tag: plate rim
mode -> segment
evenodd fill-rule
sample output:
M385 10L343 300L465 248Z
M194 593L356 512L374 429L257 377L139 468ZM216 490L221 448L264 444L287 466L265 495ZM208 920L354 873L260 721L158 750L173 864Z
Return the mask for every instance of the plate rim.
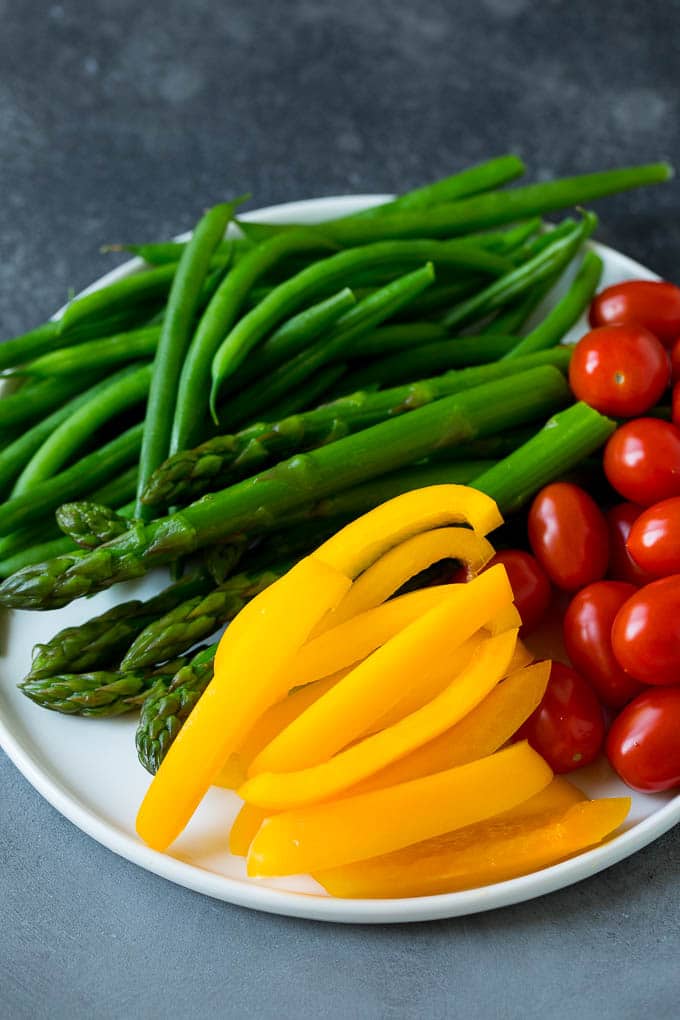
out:
M326 922L375 924L415 922L465 916L523 902L572 885L617 863L656 840L680 821L680 793L640 822L604 844L552 866L515 879L470 890L419 897L387 899L347 899L281 890L259 884L256 879L243 880L224 876L151 849L115 825L104 820L67 789L42 766L21 739L11 731L0 708L0 746L29 783L56 810L80 830L112 852L151 873L186 888L235 905L279 915ZM265 221L271 218L283 222L310 211L340 215L391 200L387 193L321 197L267 206L243 214L243 220ZM78 297L140 271L146 264L136 256L105 274L79 292ZM659 275L618 250L591 240L587 245L596 252L615 257L632 273L648 279L660 279ZM186 240L191 232L176 235L175 240ZM51 318L57 318L63 313L64 305Z

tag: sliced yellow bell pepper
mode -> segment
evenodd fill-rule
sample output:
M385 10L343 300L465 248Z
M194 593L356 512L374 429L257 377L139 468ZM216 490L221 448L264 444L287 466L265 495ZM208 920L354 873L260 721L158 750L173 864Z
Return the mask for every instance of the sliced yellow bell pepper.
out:
M235 856L246 857L252 842L262 823L269 814L266 810L249 804L244 804L233 822L229 837L229 852Z
M214 677L170 748L143 801L137 817L137 832L154 849L163 850L173 842L188 822L203 796L243 737L263 711L286 693L281 687L281 677L287 663L303 644L312 628L325 612L337 605L351 584L345 575L320 561L307 557L252 600L236 618L225 633L217 650Z
M460 527L449 527L430 530L413 536L387 552L357 578L347 595L325 621L327 626L336 626L346 620L382 603L397 591L410 579L433 564L445 559L454 559L463 562L473 574L477 574L493 557L494 549L485 538L468 529Z
M388 501L349 524L318 548L313 555L351 577L355 578L393 547L422 532L454 524L468 523L477 534L484 535L502 524L502 518L494 501L487 495L470 487L461 485L437 485L407 492Z
M337 673L323 679L291 691L287 696L270 707L256 721L237 751L232 754L215 781L215 785L225 788L235 790L245 782L249 765L262 748L266 746L277 734L346 675L347 670L342 670Z
M440 663L502 608L512 601L512 590L504 568L500 565L489 569L467 584L455 585L445 601L416 620L366 659L304 712L265 747L251 764L249 776L264 771L294 771L322 762L360 736L401 697L404 692L440 668Z
M496 818L392 854L320 873L314 876L326 890L335 896L351 898L384 898L432 895L479 887L515 878L550 866L599 843L620 826L628 814L631 799L624 797L579 803L567 808L528 817Z
M522 625L522 620L518 610L514 604L510 604L505 607L489 621L485 628L493 635L500 634L507 630L514 629L519 629ZM531 654L527 652L524 654Z
M275 815L262 823L250 847L248 858L248 874L253 876L313 873L386 853L474 823L509 809L537 793L551 781L552 773L545 761L524 741L479 761L394 787Z
M294 772L263 772L248 780L238 791L244 802L277 811L318 803L337 796L353 785L432 739L456 723L481 702L505 674L513 652L517 631L509 631L496 637L488 637L474 652L468 666L461 671L439 695L419 709L397 722L314 766Z
M462 720L433 740L360 783L350 791L352 795L387 787L466 764L491 754L506 743L539 705L545 692L550 674L551 662L543 661L514 672L496 688Z

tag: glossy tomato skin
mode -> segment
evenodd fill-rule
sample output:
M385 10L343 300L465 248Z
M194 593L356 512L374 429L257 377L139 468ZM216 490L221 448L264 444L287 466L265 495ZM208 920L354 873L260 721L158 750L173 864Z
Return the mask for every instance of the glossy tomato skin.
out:
M641 683L657 686L680 684L680 573L653 582L640 589L625 602L617 614L612 629L612 643L615 656L622 668Z
M661 792L680 785L680 687L649 689L637 697L614 719L606 743L606 753L612 766L626 784L636 790L647 793Z
M669 282L640 280L621 283L607 288L597 295L591 305L589 317L590 325L594 327L624 323L636 323L646 328L656 336L666 347L680 334L680 288Z
M566 611L563 624L565 649L574 667L592 686L600 700L610 708L620 708L631 700L642 689L640 684L623 670L615 658L612 646L611 633L613 622L620 608L638 590L632 585L624 582L610 581L599 581L585 587L575 595Z
M604 455L604 469L608 480L615 490L625 499L643 506L649 506L664 499L680 495L680 428L668 422L652 418L639 418L627 422L614 432L606 444Z
M596 328L582 337L576 345L569 367L569 382L576 397L604 414L622 417L632 417L645 413L659 400L669 383L670 367L668 356L659 340L648 330L636 324L622 324Z
M627 550L636 564L650 574L660 577L680 573L680 496L659 502L647 509L639 516L633 525L627 540Z
M534 554L552 582L561 589L573 591L603 577L608 566L609 540L606 520L592 498L581 488L571 483L559 482L548 485L537 494L529 511L528 524L529 541Z
M589 764L597 757L604 741L604 721L601 707L593 690L579 674L558 662L553 662L547 689L540 705L519 730L518 736L529 741L530 745L541 754L556 773L565 773Z
M489 565L490 566L500 563L505 567L514 595L515 605L522 619L521 636L528 634L542 621L551 602L552 588L547 575L536 558L526 551L519 549L510 549L498 552Z
M673 383L676 383L680 381L680 336L678 336L673 343L670 354L671 366L671 378Z
M675 426L680 428L680 382L676 382L672 391L672 421Z
M633 525L643 511L642 507L630 502L622 502L609 509L605 515L609 529L610 549L609 566L607 576L613 580L626 582L639 587L650 582L656 578L641 569L635 562L628 551L626 543Z

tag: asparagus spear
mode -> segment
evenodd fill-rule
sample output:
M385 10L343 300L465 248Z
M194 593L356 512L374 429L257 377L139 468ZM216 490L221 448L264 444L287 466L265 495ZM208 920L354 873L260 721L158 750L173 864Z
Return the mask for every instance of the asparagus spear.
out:
M152 568L238 534L254 534L275 530L282 517L314 501L421 459L435 450L496 433L545 417L568 400L569 390L561 373L553 366L544 366L428 404L405 417L386 421L306 454L294 456L253 477L192 503L181 512L130 529L126 534L84 555L65 555L20 571L0 584L0 605L10 608L57 608L80 596L105 589L122 580L139 577Z
M163 678L171 679L175 672L189 660L184 659L165 664L160 671L123 671L119 672L99 671L79 674L67 673L38 679L28 678L18 685L21 692L41 707L64 714L92 717L108 717L120 715L139 707L150 687Z
M31 669L24 682L56 676L61 673L80 673L90 670L111 666L130 645L137 635L150 623L188 599L206 594L212 587L211 579L204 573L195 573L184 578L147 601L134 600L122 603L76 627L69 627L60 631L49 642L34 646Z
M155 471L143 496L143 502L153 506L182 505L212 490L223 487L284 457L327 444L388 419L424 406L436 400L492 380L506 377L510 371L522 372L541 364L552 364L562 369L567 369L571 354L570 349L562 348L515 360L501 366L497 363L477 368L469 368L376 393L357 392L314 410L271 423L259 423L231 435L216 437L191 450L181 452L168 459Z
M134 510L134 503L129 504L118 512L100 503L83 501L62 504L57 510L55 516L60 529L82 548L92 549L125 533L131 526L130 517Z
M135 738L136 747L140 762L152 775L156 773L169 747L198 700L212 678L214 656L217 645L212 645L198 653L192 660L180 669L170 681L160 678L149 691L142 705L140 719Z

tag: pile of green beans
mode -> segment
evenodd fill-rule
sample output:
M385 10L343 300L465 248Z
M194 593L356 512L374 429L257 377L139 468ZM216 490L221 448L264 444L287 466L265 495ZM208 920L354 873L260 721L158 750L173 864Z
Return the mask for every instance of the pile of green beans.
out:
M195 550L205 550L205 576L215 578L208 553L215 540L246 559L245 571L269 569L259 537L336 514L343 501L356 512L428 478L473 479L511 509L530 497L538 479L554 478L608 435L612 425L578 408L561 419L566 442L561 454L551 432L540 432L546 417L566 404L569 352L559 344L587 308L601 280L602 260L586 246L598 219L580 206L610 194L667 179L671 170L662 163L508 188L526 169L518 157L506 154L347 216L317 224L272 224L238 219L239 200L218 204L202 215L189 239L108 247L140 256L132 274L70 301L61 316L0 344L0 372L12 380L0 403L0 573L0 606L50 608L167 562L175 569ZM73 519L85 530L89 552L76 547L66 522ZM563 208L569 215L549 225L541 217Z

